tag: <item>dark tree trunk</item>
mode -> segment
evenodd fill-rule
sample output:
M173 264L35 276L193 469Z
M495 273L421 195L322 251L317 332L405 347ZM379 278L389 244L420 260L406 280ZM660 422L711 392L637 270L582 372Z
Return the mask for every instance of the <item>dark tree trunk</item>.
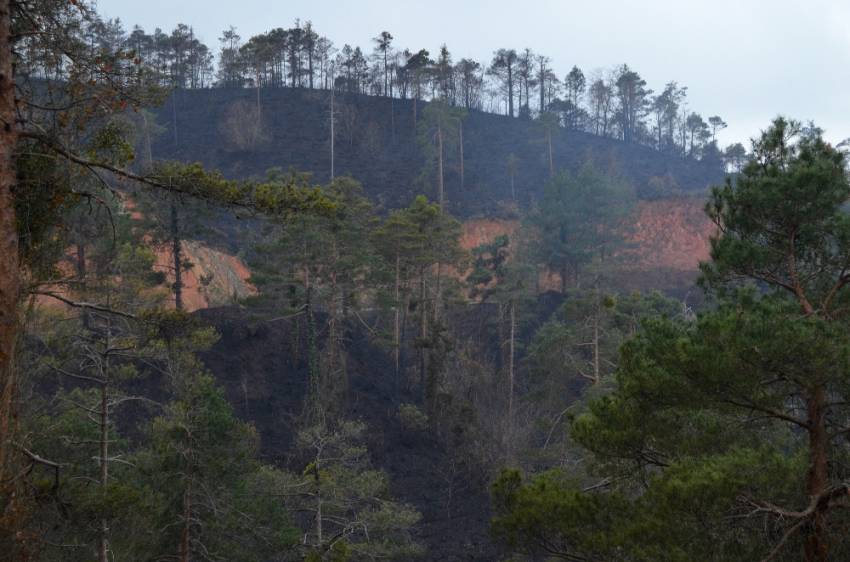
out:
M426 362L427 317L426 290L426 286L424 268L420 269L420 300L419 304L420 320L420 348L419 383L420 399L424 404L425 390Z
M181 246L178 212L176 203L172 202L170 208L170 224L174 274L175 278L173 286L173 290L175 298L175 306L176 310L184 310L183 295L183 280L182 282L183 272Z
M186 482L183 497L183 503L182 526L180 542L178 547L179 559L180 562L190 562L191 558L191 528L193 516L193 501L192 497L193 491L193 464L191 444L189 454L186 472ZM190 434L189 438L190 444L192 439Z
M508 80L508 100L509 116L512 117L514 116L514 108L513 77L512 66L509 62L507 66Z
M829 436L826 429L825 421L827 406L826 392L822 384L817 384L811 391L807 401L807 420L809 427L809 452L810 462L807 474L807 494L811 498L822 498L816 505L811 521L808 526L805 544L805 562L826 562L828 558L829 545L827 519L830 500L826 496L829 488L828 459Z
M561 279L561 293L566 295L567 289L567 280L568 276L567 274L568 266L564 264L561 269L560 275Z
M0 132L0 483L7 483L7 464L9 460L14 402L17 391L17 386L13 359L18 328L18 303L20 295L19 251L14 200L12 191L16 182L15 159L14 155L17 139L15 103L15 93L10 36L11 17L9 0L0 0L0 121L4 124Z
M545 68L543 63L541 59L540 66L540 112L542 113L545 109Z
M438 125L437 135L438 161L438 197L440 210L444 212L444 185L443 162L443 134L441 125Z
M173 141L175 146L179 145L178 144L178 136L177 113L177 108L176 106L177 102L178 88L174 88L172 92L172 123Z
M464 153L463 130L463 124L462 119L459 123L459 137L460 177L461 190L463 190L465 186L464 161Z
M395 377L395 391L398 396L398 382L400 370L400 280L400 252L397 250L395 264L395 280L394 295L395 299L394 314L394 335L393 339L394 345Z
M553 155L552 138L552 134L550 130L547 134L548 149L548 153L549 169L550 178L554 178L554 166Z
M100 433L99 453L100 475L100 485L104 492L108 483L108 466L109 422L109 410L108 397L109 393L108 380L104 379L101 386L100 421L99 419ZM107 519L102 519L100 523L100 527L97 552L98 562L109 562L108 543L108 537L109 529Z

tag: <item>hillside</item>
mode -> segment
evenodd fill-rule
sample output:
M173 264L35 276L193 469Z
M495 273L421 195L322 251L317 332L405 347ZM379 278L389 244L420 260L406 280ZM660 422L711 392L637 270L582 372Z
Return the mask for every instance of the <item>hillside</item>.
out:
M257 90L246 89L179 90L156 111L156 121L163 131L152 140L153 157L200 162L235 178L263 175L270 167L293 168L312 173L318 183L330 179L330 94L326 91L273 88L260 90L261 128L256 128ZM335 96L335 175L350 174L362 183L368 195L384 209L402 206L418 193L435 196L434 180L423 176L424 163L414 124L413 101L354 95ZM510 153L517 156L515 187L517 201L524 206L538 196L549 174L544 137L536 122L480 112L471 112L463 123L464 177L461 185L459 142L447 143L446 194L449 212L461 217L503 215L512 197L508 161ZM604 167L612 167L630 179L643 199L658 196L649 184L652 177L670 177L683 190L700 190L723 179L719 166L663 154L649 148L579 132L561 130L553 139L553 158L556 169L575 169L589 159ZM425 103L419 101L417 111L420 117Z
M473 429L456 426L450 439L424 431L406 429L398 417L398 403L416 401L415 393L409 390L395 391L390 352L376 344L360 322L352 322L345 325L346 340L352 341L347 354L349 383L346 416L369 423L367 446L373 462L388 473L390 489L394 497L417 508L424 516L415 531L416 540L428 548L426 560L487 562L496 559L498 550L489 538L489 475L469 459L468 451L458 450L459 443L465 443ZM270 322L256 319L244 310L231 307L206 309L198 314L221 334L221 339L202 359L225 389L229 400L240 417L255 424L261 436L261 457L278 466L292 465L291 448L298 422L297 416L303 409L308 377L306 323L297 319ZM484 349L494 345L482 329L468 336L469 344ZM461 315L453 321L483 323L488 320L485 315ZM366 316L370 322L382 322L379 317Z

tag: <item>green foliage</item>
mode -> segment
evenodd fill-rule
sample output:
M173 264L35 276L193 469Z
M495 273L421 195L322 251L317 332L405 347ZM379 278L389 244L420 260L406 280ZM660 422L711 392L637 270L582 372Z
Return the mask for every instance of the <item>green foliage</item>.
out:
M554 318L539 328L529 349L529 359L532 371L544 386L546 395L568 396L570 384L581 378L598 385L615 370L619 346L637 332L643 319L652 316L674 317L682 312L682 305L657 293L652 293L645 296L638 293L620 294L594 289L568 291L565 301ZM560 385L554 388L550 387L551 382Z
M543 198L529 216L526 222L531 229L531 258L561 275L562 289L566 290L570 278L577 280L581 271L592 263L612 259L618 247L622 246L625 232L623 221L630 211L635 197L631 186L621 178L604 173L587 164L575 176L562 172L555 176L546 186Z
M677 197L682 195L683 191L671 174L667 174L663 176L653 176L648 179L646 187L642 191L641 195L643 199L652 200L668 199Z
M414 404L399 404L397 416L402 426L406 429L413 432L424 431L428 426L428 416L418 407Z
M149 176L157 188L168 192L185 195L227 206L244 208L277 217L285 218L292 213L315 213L323 216L334 212L334 204L324 197L320 188L308 185L306 176L294 173L281 178L275 178L265 181L239 181L226 179L218 172L205 170L199 163L186 164L174 162L157 162Z
M275 556L292 548L296 534L282 503L274 497L268 497L266 486L282 477L273 469L256 461L259 438L254 428L236 418L229 403L211 375L205 372L196 354L210 347L217 339L216 333L182 311L161 311L147 316L146 354L150 365L157 365L164 376L172 398L160 414L151 420L147 429L146 446L136 451L133 461L139 467L141 481L152 496L151 511L138 523L144 526L147 551L162 556L174 555L186 544L190 552L231 560L253 560Z
M468 113L463 108L451 106L445 100L431 100L422 112L422 117L417 124L417 130L418 142L421 148L425 162L423 173L423 178L436 177L437 186L436 199L441 202L444 195L442 191L444 182L446 163L450 155L455 154L459 141L459 131L463 121Z
M747 278L767 284L771 289L795 295L799 288L811 306L825 313L842 305L834 300L845 298L845 291L833 291L836 282L841 280L850 257L850 220L844 206L850 195L850 185L846 175L844 154L832 147L818 135L804 132L798 123L779 118L753 148L753 158L743 169L734 183L729 179L724 186L713 189L707 208L708 215L723 228L722 235L712 240L712 261L702 266L706 284L719 290L728 279Z
M275 225L271 241L260 245L258 249L259 257L252 264L258 272L255 280L266 296L282 300L293 308L304 304L306 290L313 285L316 289L315 299L329 308L341 306L340 298L354 305L359 295L363 277L373 257L368 237L373 221L372 206L364 196L360 184L347 176L336 179L322 191L322 197L329 202L331 212L325 215L299 214Z
M754 144L754 158L742 171L737 181L715 189L707 209L720 231L712 241L712 262L703 265L704 283L719 305L693 318L648 319L638 333L622 346L612 393L594 400L572 424L572 438L591 453L590 469L603 477L604 491L597 487L581 496L587 503L604 494L604 501L625 501L616 508L599 507L609 517L627 514L616 526L613 543L594 542L595 556L628 560L797 560L820 561L850 556L843 534L850 522L838 497L846 496L846 468L850 455L845 437L850 369L850 341L843 322L850 243L846 203L850 190L842 155L822 140L817 131L804 132L794 123L779 119ZM571 501L575 485L557 486L560 502L550 502L549 485L516 484L513 497L531 496L531 502L507 501L498 527L509 542L531 550L557 544L557 555L568 558L587 554L587 545L577 541L574 527L535 529L528 521L545 522ZM589 514L592 529L585 536L609 536L607 522Z
M20 153L16 160L17 184L15 191L15 210L18 223L17 230L21 263L32 268L35 275L48 279L55 271L57 257L64 249L62 245L61 234L56 227L62 214L83 202L84 196L75 193L66 171L55 159L42 153L40 145L33 143L22 143Z
M492 498L495 514L491 525L495 536L512 549L534 555L553 556L566 559L606 559L618 550L623 532L627 525L633 509L624 498L616 494L590 494L583 492L580 484L558 470L542 473L525 483L517 470L505 470L492 485ZM533 542L528 539L532 536L536 538Z
M310 426L298 434L298 445L308 462L303 471L303 480L298 485L298 495L289 499L292 508L313 514L305 531L310 538L305 559L344 561L366 559L409 560L421 553L421 549L412 539L410 530L420 519L419 513L409 506L392 501L388 496L386 475L370 467L367 448L363 444L366 426L361 422L342 421L333 427L322 425Z
M474 258L473 268L466 281L473 287L473 296L482 292L486 295L487 291L483 289L493 283L498 283L498 278L503 276L509 258L510 246L510 238L506 235L499 235L492 242L483 244L473 249L472 253Z

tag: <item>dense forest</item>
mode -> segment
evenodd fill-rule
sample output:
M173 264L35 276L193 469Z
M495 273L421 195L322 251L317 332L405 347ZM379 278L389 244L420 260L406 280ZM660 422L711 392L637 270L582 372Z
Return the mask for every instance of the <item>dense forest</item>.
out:
M0 561L545 561L830 561L848 557L850 337L845 325L850 296L850 175L846 151L827 142L816 127L778 116L746 149L740 143L719 150L715 135L726 123L688 110L685 89L672 81L657 94L626 64L591 78L575 67L560 81L547 56L500 47L489 64L397 48L389 31L375 37L368 52L346 45L338 51L307 22L242 40L233 27L223 32L217 56L182 23L170 34L104 21L87 1L0 0L0 369ZM657 266L687 226L703 235L678 278ZM657 246L647 243L653 220L656 230L675 230ZM684 210L703 206L704 225Z

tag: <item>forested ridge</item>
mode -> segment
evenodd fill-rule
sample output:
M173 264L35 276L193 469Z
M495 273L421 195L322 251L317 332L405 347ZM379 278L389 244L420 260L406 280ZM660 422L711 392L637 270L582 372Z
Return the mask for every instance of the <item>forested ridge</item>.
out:
M306 23L241 40L233 27L223 33L217 57L184 25L151 34L100 18L91 3L64 0L0 0L0 398L0 560L279 561L657 561L827 561L847 558L849 342L846 327L850 257L850 182L846 152L827 143L817 127L779 116L745 149L740 144L720 151L714 138L724 121L687 110L684 89L672 82L656 95L626 64L591 79L575 67L561 82L547 57L500 47L489 64L397 48L389 31L375 37L371 53L346 45L338 51ZM711 234L704 260L683 286L652 253L645 224L653 207L688 222L694 199L703 200ZM465 223L497 220L511 225L470 242ZM659 271L636 283L648 262ZM239 289L224 278L240 269Z
M662 153L645 146L561 128L552 131L550 168L549 135L537 120L514 119L473 110L451 124L445 132L443 176L446 208L458 217L481 216L507 216L505 206L527 207L541 197L552 170L577 170L590 159L600 167L617 169L633 183L639 198L656 199L705 192L708 186L723 180L723 165L719 162L703 161ZM329 92L284 88L266 90L261 94L265 111L259 136L253 137L255 125L250 119L250 105L256 102L253 92L242 87L175 91L151 117L159 128L151 140L153 157L198 161L231 177L263 176L269 168L292 168L311 173L315 182L329 182L331 171L331 101ZM334 102L335 119L333 167L335 175L350 175L361 182L367 195L386 209L401 207L419 193L438 199L437 167L425 165L430 157L423 147L423 132L434 120L427 102L420 102L418 119L414 121L413 101L337 93Z
M118 18L100 22L90 32L92 45L112 51L131 50L149 64L146 79L177 90L246 87L255 89L255 108L246 107L244 118L255 119L263 113L262 91L281 89L323 90L411 101L414 123L420 100L439 100L467 111L481 111L525 119L543 116L542 123L650 147L665 153L740 166L746 150L739 142L722 149L718 147L716 133L728 126L720 116L703 117L687 105L687 87L671 81L653 91L639 73L624 63L587 74L576 66L560 75L550 57L527 48L495 47L491 62L464 58L456 60L445 43L433 54L424 48L402 48L390 31L382 31L367 41L368 46L334 45L332 38L322 36L309 21L296 20L292 28L277 27L244 40L233 25L222 31L217 52L195 36L192 26L181 22L170 33L158 28L151 33L136 25L129 32Z

